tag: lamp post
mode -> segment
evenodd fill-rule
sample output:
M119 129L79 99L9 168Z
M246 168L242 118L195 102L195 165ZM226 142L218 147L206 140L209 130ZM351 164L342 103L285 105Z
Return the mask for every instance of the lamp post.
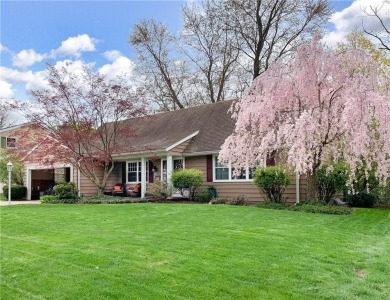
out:
M10 206L11 202L11 176L13 164L12 164L10 160L7 164L8 178L8 203Z

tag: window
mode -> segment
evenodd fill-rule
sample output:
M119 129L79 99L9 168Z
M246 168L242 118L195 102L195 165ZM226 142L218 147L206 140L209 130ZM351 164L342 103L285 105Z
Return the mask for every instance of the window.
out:
M248 181L252 179L253 177L254 172L255 168L251 167L242 168L239 174L235 174L235 168L234 168L229 165L229 166L222 165L222 164L218 162L217 156L213 156L214 164L214 180L217 181L233 181L237 180L244 181Z
M16 139L14 138L7 137L6 143L6 147L9 148L15 148L16 144Z
M15 138L7 137L1 137L1 148L15 148L16 144L16 140Z
M167 160L165 159L163 159L161 163L162 165L161 169L162 179L165 182L167 182L167 174L168 176L167 169ZM173 159L173 170L182 170L183 168L183 159Z
M214 163L215 169L215 180L229 180L229 168L219 163L216 157L214 158L215 164Z
M127 169L128 173L127 182L133 183L137 183L141 182L141 174L142 166L141 161L131 161L127 163ZM146 182L148 182L149 176L149 171L148 160L146 163Z

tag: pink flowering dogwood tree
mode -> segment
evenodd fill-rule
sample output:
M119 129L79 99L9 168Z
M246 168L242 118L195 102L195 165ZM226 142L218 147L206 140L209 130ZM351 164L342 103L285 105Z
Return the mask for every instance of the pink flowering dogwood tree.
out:
M77 72L71 71L70 65L60 68L47 63L48 85L45 89L31 91L33 109L26 108L25 114L30 124L19 129L17 150L19 157L23 157L24 162L31 162L52 165L60 163L71 164L96 185L99 194L103 194L108 178L114 167L113 160L113 154L129 151L131 147L131 138L135 136L135 128L129 128L122 121L128 118L143 115L146 110L146 104L139 95L135 94L133 88L127 81L125 77L118 77L114 80L109 80L104 76L92 70L86 65L82 71Z
M294 58L286 63L280 61L274 64L265 72L255 79L247 96L242 97L232 108L233 117L236 121L234 133L226 139L219 156L220 162L239 168L264 164L265 157L277 149L287 151L287 164L292 170L301 174L313 175L318 167L326 161L342 159L351 166L350 184L353 182L356 168L365 168L366 175L376 165L376 177L383 182L389 177L390 169L390 97L388 77L378 72L378 66L364 50L355 49L339 53L321 44L317 36L311 43L302 45Z

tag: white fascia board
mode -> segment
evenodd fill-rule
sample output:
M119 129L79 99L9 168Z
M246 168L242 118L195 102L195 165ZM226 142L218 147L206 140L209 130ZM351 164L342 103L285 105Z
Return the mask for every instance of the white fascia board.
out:
M170 146L165 149L167 151L169 151L182 143L192 138L198 134L200 132L198 131L197 131L193 133L179 141Z
M160 157L163 156L167 156L167 152L163 149L159 150L153 150L143 151L128 153L113 154L112 156L114 161L120 161L132 159L136 159L144 157L156 156Z
M183 158L184 157L188 157L197 156L208 155L219 154L219 151L206 151L202 152L194 152L184 153L186 152L182 153Z

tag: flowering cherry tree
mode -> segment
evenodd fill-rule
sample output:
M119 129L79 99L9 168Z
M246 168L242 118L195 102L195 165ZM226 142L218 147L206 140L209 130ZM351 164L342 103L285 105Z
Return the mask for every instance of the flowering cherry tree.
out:
M390 169L390 98L388 78L378 71L378 66L364 50L352 49L340 54L333 50L322 45L317 37L309 44L302 45L294 58L286 63L278 62L274 64L254 81L248 95L237 101L232 109L236 123L234 133L226 139L218 159L224 163L230 163L238 169L248 165L262 165L265 157L273 151L284 149L287 154L287 165L293 170L301 174L315 174L315 170L325 161L343 159L351 166L350 183L353 181L355 168L365 168L366 173L377 164L376 177L382 181L389 177Z
M18 133L18 152L25 162L37 162L45 164L64 163L72 165L95 184L99 194L103 193L108 177L113 169L113 154L129 151L131 137L135 135L135 129L126 127L121 121L128 118L145 114L145 104L135 93L124 77L118 77L113 82L86 66L83 70L71 71L71 65L60 68L48 63L47 68L48 87L44 89L31 91L33 100L32 105L25 113L30 125L21 128Z

